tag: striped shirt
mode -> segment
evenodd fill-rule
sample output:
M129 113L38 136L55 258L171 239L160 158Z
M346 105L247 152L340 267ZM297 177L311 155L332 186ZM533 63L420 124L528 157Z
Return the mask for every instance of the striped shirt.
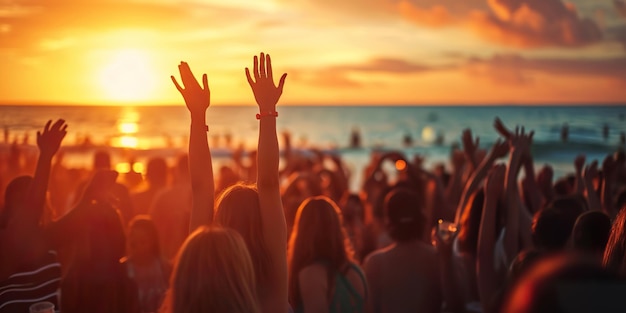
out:
M55 251L48 251L47 255L42 261L39 266L33 269L12 274L5 280L0 282L0 313L19 312L29 312L30 305L39 302L46 301L54 303L57 310L58 310L59 289L61 277L61 267L57 259Z

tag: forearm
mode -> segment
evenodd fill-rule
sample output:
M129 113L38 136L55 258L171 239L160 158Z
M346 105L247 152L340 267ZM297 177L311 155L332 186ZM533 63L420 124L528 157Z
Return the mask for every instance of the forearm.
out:
M491 199L490 195L486 195L485 202L481 219L477 250L477 273L479 297L484 311L490 306L492 297L497 288L496 277L496 273L494 265L495 228L495 220L497 199Z
M191 177L191 185L193 198L189 232L193 232L197 227L204 225L208 225L212 222L214 205L214 183L211 154L208 143L206 127L206 121L204 113L193 115L190 128L189 151L189 169Z
M515 256L519 247L519 242L518 238L519 230L520 201L518 188L517 185L517 177L520 169L521 155L515 151L510 158L508 167L507 168L505 188L505 201L507 213L506 224L506 235L504 239L505 249L508 258L511 258Z
M606 175L611 175L611 173L605 173L605 177L602 185L601 203L600 207L604 209L605 212L611 216L615 216L618 212L614 212L612 202L612 193L613 183L609 177L606 177ZM599 205L600 200L596 200ZM597 199L597 195L594 193L596 197L595 199Z
M24 214L24 221L32 225L37 225L43 213L50 176L51 164L53 156L44 154L40 154L38 159L34 176L28 191L24 208L18 211L18 214Z
M278 175L279 159L279 149L276 131L276 117L264 117L260 119L260 124L258 146L258 158L257 181L259 188L264 187L269 187L273 189L278 189L279 185Z
M476 191L483 181L487 175L487 173L492 166L494 161L491 156L487 156L480 165L470 178L465 186L465 188L458 204L456 216L456 221L459 221L464 209L472 194Z

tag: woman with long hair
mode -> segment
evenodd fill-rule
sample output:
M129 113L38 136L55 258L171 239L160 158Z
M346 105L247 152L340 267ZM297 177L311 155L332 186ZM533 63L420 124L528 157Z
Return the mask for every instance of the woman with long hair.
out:
M253 73L246 67L246 75L260 110L256 117L260 121L257 159L258 169L256 184L251 186L237 185L226 189L218 200L216 213L214 217L215 184L213 176L211 155L207 139L206 111L210 103L210 94L206 73L203 77L202 88L186 63L182 62L179 67L184 88L172 77L173 82L181 93L191 114L189 157L193 201L191 214L190 231L194 231L199 226L209 225L214 221L221 226L232 228L242 236L252 259L257 277L257 288L260 292L258 298L263 312L270 313L287 312L287 268L286 253L287 229L281 199L279 183L279 152L276 131L276 120L278 116L276 105L282 93L286 75L282 75L277 86L274 83L270 56L261 52L260 57L255 56Z
M339 207L327 197L320 196L307 199L301 205L297 212L295 224L289 243L289 299L296 312L364 312L364 306L366 294L366 281L362 271L353 260L350 244L342 226Z
M608 241L604 252L603 263L606 268L610 271L618 274L621 276L626 276L626 207L621 209L613 223Z
M257 299L255 277L251 259L242 237L233 229L214 227L201 227L188 237L178 254L170 284L171 284L162 311L168 313L206 313L210 312L231 313L261 313L260 307Z

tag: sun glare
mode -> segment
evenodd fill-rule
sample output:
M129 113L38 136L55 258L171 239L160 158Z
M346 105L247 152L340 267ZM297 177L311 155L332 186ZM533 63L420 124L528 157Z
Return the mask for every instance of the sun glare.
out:
M108 63L105 64L100 73L100 85L106 97L112 101L125 102L136 102L147 101L152 96L156 86L156 75L151 65L150 55L145 51L134 49L115 50L108 58Z

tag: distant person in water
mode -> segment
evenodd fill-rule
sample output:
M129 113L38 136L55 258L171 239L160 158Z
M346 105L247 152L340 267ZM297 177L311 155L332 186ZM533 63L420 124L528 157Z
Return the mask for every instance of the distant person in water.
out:
M603 127L603 138L605 141L608 140L609 134L609 125L605 123Z
M626 144L626 134L625 132L621 132L620 137L620 144L622 145Z
M566 123L562 126L561 133L561 138L562 142L567 142L569 137L569 127L567 123Z
M350 148L361 148L361 138L360 131L357 129L359 128L354 127L352 130L350 144Z
M409 147L413 145L413 140L412 136L408 133L406 134L405 134L403 139L403 143L405 147Z

